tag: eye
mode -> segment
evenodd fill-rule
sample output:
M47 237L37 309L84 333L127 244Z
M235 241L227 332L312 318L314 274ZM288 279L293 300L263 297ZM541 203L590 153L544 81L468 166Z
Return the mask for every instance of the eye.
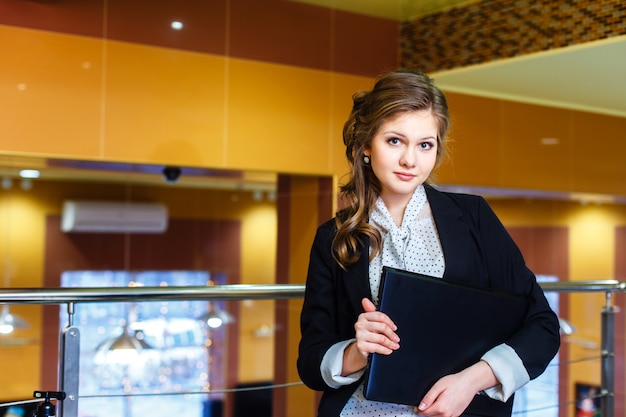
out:
M424 141L426 142L421 142L419 146L420 146L420 148L424 150L428 150L433 149L436 145L436 143L432 141Z
M396 137L393 137L388 139L388 143L392 145L397 145L401 143L400 139Z

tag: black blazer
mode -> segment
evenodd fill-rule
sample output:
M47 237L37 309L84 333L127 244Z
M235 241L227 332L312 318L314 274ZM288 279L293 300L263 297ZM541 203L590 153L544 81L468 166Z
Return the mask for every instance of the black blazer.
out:
M444 279L455 280L527 296L530 304L524 326L505 342L516 351L532 379L540 375L557 352L560 345L559 324L532 272L526 266L520 251L493 211L482 197L470 195L442 192L426 185L426 192L444 253L445 265ZM362 310L361 299L365 297L372 299L368 275L368 243L364 244L358 262L346 270L341 269L332 256L331 244L336 231L334 220L330 220L318 228L311 250L303 308L301 314L301 337L297 362L298 372L303 382L312 389L323 391L318 411L319 417L337 417L360 382L336 389L329 387L322 379L320 367L324 354L332 345L355 337L354 325Z

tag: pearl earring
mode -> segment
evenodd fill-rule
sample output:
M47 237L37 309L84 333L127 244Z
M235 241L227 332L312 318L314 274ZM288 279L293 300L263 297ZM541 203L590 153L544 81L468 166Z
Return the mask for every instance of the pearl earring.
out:
M370 162L370 157L366 155L363 156L363 161L365 164L369 164Z

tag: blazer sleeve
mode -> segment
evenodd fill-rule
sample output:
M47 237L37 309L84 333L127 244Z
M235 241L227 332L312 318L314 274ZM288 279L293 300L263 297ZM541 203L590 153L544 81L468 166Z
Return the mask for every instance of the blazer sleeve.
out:
M484 257L487 267L490 286L526 296L529 302L529 307L523 325L506 343L513 348L522 361L531 379L535 378L541 374L558 351L560 344L560 338L558 318L549 305L544 293L537 281L535 275L526 265L521 252L494 212L482 197L477 197L475 210L480 239Z
M300 318L301 338L298 352L297 367L301 380L310 388L316 390L326 390L330 388L324 381L321 374L320 367L324 355L330 347L341 340L337 324L338 313L336 300L336 263L332 257L331 246L334 233L330 223L326 223L318 228L311 250L305 290L304 302Z

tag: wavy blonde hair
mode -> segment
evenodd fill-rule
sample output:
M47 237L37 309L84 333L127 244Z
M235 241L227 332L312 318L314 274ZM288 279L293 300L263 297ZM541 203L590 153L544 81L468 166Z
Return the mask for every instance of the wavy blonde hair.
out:
M338 212L336 216L337 232L333 241L333 255L343 269L355 263L359 258L364 238L369 240L371 249L370 260L381 250L382 239L378 229L370 225L368 219L381 191L381 186L370 166L363 162L364 151L371 148L371 142L381 125L391 118L401 113L411 111L431 111L438 125L436 166L439 166L447 152L446 147L447 141L446 137L450 123L447 101L443 92L436 87L432 79L419 70L398 70L386 74L378 78L372 90L358 92L353 95L353 108L343 128L343 140L346 147L346 156L351 167L349 180L340 187L340 195L347 206ZM429 176L428 183L433 179Z

